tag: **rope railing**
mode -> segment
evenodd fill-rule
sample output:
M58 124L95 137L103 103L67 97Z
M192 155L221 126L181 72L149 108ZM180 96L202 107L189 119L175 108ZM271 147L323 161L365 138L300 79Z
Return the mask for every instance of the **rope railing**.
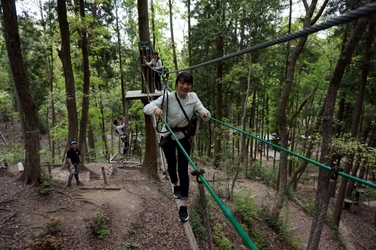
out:
M212 117L207 117L210 119L220 124L237 131L255 139L271 146L278 149L288 153L289 154L306 161L310 163L320 167L328 171L332 171L332 168L323 164L317 162L309 158L305 157L287 149L256 136L242 130L223 122L216 119ZM359 178L353 176L339 171L338 174L342 176L362 184L366 185L370 187L376 188L376 185Z
M376 2L372 2L355 10L350 11L342 16L336 17L330 20L281 37L262 43L240 51L219 58L195 65L190 67L168 72L171 73L185 71L216 63L261 49L309 35L338 25L350 22L355 20L376 13ZM199 174L198 176L220 208L223 213L233 226L241 238L248 249L257 250L257 247L235 218L230 210L223 202L208 183L202 174ZM211 117L207 117L213 121L237 131L287 153L315 165L328 171L334 171L330 167L303 156L251 134L228 124ZM193 169L197 171L197 167L182 146L176 136L168 125L163 117L160 117L164 123L179 147L191 165ZM370 187L376 188L376 185L367 181L339 171L335 173L352 180ZM150 93L145 77L142 72L144 82L147 89L149 101L151 100L149 95Z
M315 25L308 27L296 32L282 36L277 38L245 49L231 54L202 63L183 69L172 71L169 73L174 73L182 71L186 71L200 67L216 63L245 54L265 48L278 44L292 40L330 28L342 24L347 23L366 16L374 14L376 11L376 2L373 2L351 11L341 16L332 18L331 20Z
M199 174L198 176L220 208L225 216L230 222L233 226L248 248L254 250L258 249L257 247L250 238L233 215L231 211L218 196L202 174ZM324 169L328 171L333 171L331 167L325 165L317 162L309 158L303 156L292 151L270 142L233 126L209 116L206 117L211 120L234 130L271 146L275 148L283 151L289 154L313 164ZM183 147L176 136L163 117L161 118L166 127L185 156L194 170L200 172L197 167ZM373 188L376 188L376 185L359 178L353 176L339 171L335 173L344 177Z

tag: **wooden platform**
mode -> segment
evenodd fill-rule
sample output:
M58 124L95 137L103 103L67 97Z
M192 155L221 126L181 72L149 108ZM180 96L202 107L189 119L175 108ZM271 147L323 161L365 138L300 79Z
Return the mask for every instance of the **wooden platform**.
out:
M141 90L131 90L126 92L126 100L146 99L148 98L148 97L147 93L141 93ZM156 93L151 93L150 96L154 99L155 99L162 95L163 92L158 92Z

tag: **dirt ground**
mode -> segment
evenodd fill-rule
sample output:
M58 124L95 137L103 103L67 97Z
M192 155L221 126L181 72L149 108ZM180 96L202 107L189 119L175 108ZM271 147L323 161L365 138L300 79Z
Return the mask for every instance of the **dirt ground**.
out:
M8 170L0 169L0 249L26 249L31 240L31 235L37 235L46 230L46 222L51 218L62 218L63 222L56 235L57 249L161 249L190 249L182 223L178 219L176 200L172 198L172 192L169 182L161 176L161 181L152 181L146 178L140 171L140 164L134 163L119 164L105 186L102 176L102 166L108 176L111 163L95 163L85 165L90 171L80 172L80 179L86 186L80 187L73 185L71 189L64 188L69 175L63 167L56 167L52 169L53 182L51 182L54 190L44 195L40 193L40 188L25 186L17 180L19 173L16 165L8 166ZM376 249L375 240L375 229L374 222L376 209L365 205L361 204L342 214L341 230L342 240L346 243L346 247L341 247L333 238L333 230L325 226L322 233L319 249ZM311 217L305 213L293 202L289 202L280 215L290 224L291 235L298 238L302 243L300 249L306 249L308 239L310 231ZM257 205L272 206L275 191L265 185L247 180L240 180L237 189L250 188ZM98 239L92 232L88 222L83 219L98 211L110 218L107 227L111 232L102 239ZM246 249L230 224L223 216L219 208L215 220L221 224L225 233L232 242L235 249ZM266 227L266 234L270 249L292 249L282 244L278 234ZM209 249L207 242L198 238L198 249ZM197 183L191 177L191 198L197 191ZM208 169L206 176L210 180L214 174L219 176L217 171ZM213 249L220 249L216 245ZM48 248L33 248L37 249L50 249Z

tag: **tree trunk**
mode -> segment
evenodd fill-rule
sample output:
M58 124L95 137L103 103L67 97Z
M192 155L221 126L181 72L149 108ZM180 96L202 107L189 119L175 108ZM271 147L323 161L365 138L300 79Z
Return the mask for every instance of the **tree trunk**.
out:
M335 103L337 92L345 70L351 60L353 51L358 43L365 28L368 20L368 18L362 18L358 20L351 37L341 54L338 60L336 67L330 80L330 83L324 106L323 121L322 125L323 129L322 135L323 141L322 141L320 162L325 163L330 166L332 165L332 158L327 156L331 154L329 145L333 135L333 116L335 108ZM320 236L322 231L323 223L321 223L322 217L325 216L328 204L326 203L325 196L328 190L329 180L331 173L321 168L320 167L318 181L318 187L315 205L315 213L311 227L311 231L307 249L313 250L318 248ZM340 215L333 218L339 221ZM341 197L337 197L337 200L343 200L343 196ZM342 182L346 181L347 185L347 178L343 178Z
M39 116L37 107L32 97L27 76L27 72L23 60L21 49L20 39L18 31L18 23L15 2L14 0L1 0L1 3L3 11L3 20L5 41L7 50L8 56L12 77L19 100L18 105L22 107L23 113L20 117L24 122L24 132L27 136L23 138L26 152L25 157L25 167L20 179L26 184L38 185L41 181L40 153L39 155L40 146L39 135L40 137L39 124Z
M116 3L115 9L116 19L116 31L117 37L118 53L119 59L120 77L121 84L122 106L122 111L123 117L126 116L126 112L125 108L126 104L125 93L125 87L124 76L123 63L121 47L121 39L119 23L118 8ZM128 123L128 118L127 121Z
M359 125L360 117L362 110L364 96L368 73L368 67L363 67L359 84L358 95L353 118L351 130L350 132L352 137L356 137L357 135ZM343 205L343 201L345 196L348 180L347 178L344 178L341 183L337 199L336 207L333 216L333 222L335 226L339 226ZM360 39L362 34L365 30L368 18L361 18L358 22L354 30L354 32L348 43L349 47L353 42L353 48L350 55L347 55L351 58L352 53ZM370 53L371 46L373 39L373 30L375 26L375 16L374 14L370 27L367 39L365 46L364 56L366 61L368 61L370 57ZM344 173L349 173L353 165L354 154L352 154L346 162L344 169ZM356 177L356 172L352 174ZM354 185L350 185L351 189ZM347 193L350 194L350 189Z
M60 32L62 44L61 43L61 48L58 52L59 57L62 62L65 82L66 96L66 102L68 114L68 139L76 139L78 135L78 122L76 102L74 76L72 68L71 60L70 45L70 36L69 27L67 19L66 2L65 0L57 0L57 10L59 22Z
M288 106L289 98L295 70L296 62L298 58L302 51L307 39L307 35L298 39L296 46L288 57L286 64L286 74L284 86L280 99L280 104L278 110L279 127L280 133L281 143L281 147L288 148L289 129L288 125L293 123L291 119L288 124L286 111ZM280 154L280 171L279 169L280 177L277 197L272 213L272 217L277 220L278 220L281 209L283 205L284 199L287 189L287 169L288 159L287 161L288 154L283 151ZM309 27L315 24L315 23L321 15L327 4L327 0L324 2L314 18L312 18L317 5L317 0L313 0L308 7L308 2L304 1L304 5L306 6L306 14L304 20L303 28Z
M216 85L217 87L217 97L216 101L217 119L221 121L223 116L222 112L223 108L222 95L222 84L220 80L222 79L223 73L223 65L221 61L217 65ZM215 129L215 133L214 158L215 156L213 165L216 167L219 167L219 163L221 159L220 155L221 151L221 140L222 138L219 126L221 125L217 124L214 126L218 129ZM223 38L220 34L217 38L217 50L218 56L223 56Z
M241 127L243 131L246 131L246 118L247 102L249 94L250 85L252 68L252 59L250 54L250 64L248 74L247 85L245 88L246 90L242 96L242 107L243 112L241 120ZM244 177L248 176L247 175L248 167L248 148L246 145L246 136L242 133L241 133L239 146L240 150L240 163L243 164L244 169L243 174Z
M168 5L169 3L169 9L170 25L171 39L171 43L173 55L173 60L175 68L175 70L179 70L178 65L176 51L176 46L174 40L173 23L172 2L173 1L169 0Z
M83 23L82 27L79 31L81 37L81 41L80 41L82 53L83 83L82 111L80 122L79 141L78 148L79 146L82 159L84 161L85 158L88 159L88 156L86 151L87 147L86 140L88 119L89 103L90 78L89 59L89 44L87 34L87 26L85 18L84 0L80 0L79 3L81 22Z
M158 171L157 158L157 143L155 131L152 122L153 117L148 115L144 114L145 124L145 145L146 145L143 164L142 165L141 171L148 176L153 178L158 179L158 174L157 169ZM149 25L148 12L148 0L137 0L138 5L139 29L139 33L140 41L150 41ZM144 100L144 106L149 102L146 100Z

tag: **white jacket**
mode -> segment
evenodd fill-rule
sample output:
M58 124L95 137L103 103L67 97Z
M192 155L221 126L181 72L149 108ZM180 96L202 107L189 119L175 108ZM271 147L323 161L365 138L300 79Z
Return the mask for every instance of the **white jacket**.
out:
M146 105L143 109L144 113L148 115L154 115L154 109L159 108L163 110L163 114L168 124L172 129L181 127L180 128L188 126L188 121L185 116L179 104L176 99L175 92L169 92L161 96L157 99L153 101ZM194 112L199 112L204 111L208 112L210 117L210 112L205 108L197 96L197 94L193 92L188 92L185 103L182 105L188 117L191 118ZM164 125L161 131L162 136L166 137L170 134L169 130ZM178 139L182 139L185 137L184 132L178 131L174 133ZM167 107L167 97L168 99L168 110ZM169 116L166 118L166 114ZM162 100L163 102L163 108L162 105Z

